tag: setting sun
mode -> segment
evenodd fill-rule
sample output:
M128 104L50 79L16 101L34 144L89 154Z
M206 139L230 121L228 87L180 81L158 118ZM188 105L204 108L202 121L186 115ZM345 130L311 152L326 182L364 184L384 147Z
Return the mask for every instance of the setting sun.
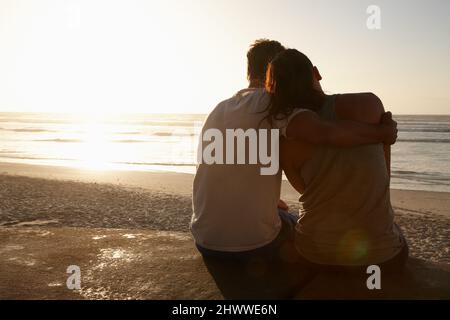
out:
M394 4L390 1L380 1L383 12L382 29L374 31L366 28L366 4L359 1L337 3L326 1L281 1L176 1L66 0L17 1L5 0L0 3L0 111L112 113L209 113L219 101L231 95L246 85L246 52L250 43L258 38L274 38L289 46L305 52L319 68L324 78L325 87L330 93L371 90L377 92L395 114L440 114L449 112L450 97L446 86L450 83L448 54L450 49L445 35L448 25L445 9L438 10L424 2L399 1ZM425 58L427 63L419 62Z

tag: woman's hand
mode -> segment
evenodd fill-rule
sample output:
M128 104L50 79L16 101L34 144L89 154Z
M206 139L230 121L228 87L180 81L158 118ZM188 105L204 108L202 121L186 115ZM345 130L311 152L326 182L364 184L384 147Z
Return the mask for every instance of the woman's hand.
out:
M392 145L396 142L398 135L397 122L392 119L392 113L390 112L385 112L382 117L381 121L381 125L385 127L386 129L386 139L384 140L384 144L388 145Z

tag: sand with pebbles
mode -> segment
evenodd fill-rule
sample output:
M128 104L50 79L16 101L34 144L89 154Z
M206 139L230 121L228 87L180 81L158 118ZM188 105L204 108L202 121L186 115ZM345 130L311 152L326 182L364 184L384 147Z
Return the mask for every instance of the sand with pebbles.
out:
M103 228L130 229L141 229L188 232L188 227L191 215L191 200L188 196L156 190L134 187L127 187L109 184L43 179L20 176L0 175L0 227L23 226L39 226ZM427 205L425 197L428 193L401 191L394 191L393 203L396 213L396 220L406 235L411 249L411 256L432 261L450 264L450 216L441 213L433 213ZM450 208L450 196L445 193L434 193L433 197L443 200L441 206L448 206L444 210ZM288 200L292 211L299 207L295 201ZM414 199L407 202L401 200L414 195ZM421 203L420 207L414 203Z

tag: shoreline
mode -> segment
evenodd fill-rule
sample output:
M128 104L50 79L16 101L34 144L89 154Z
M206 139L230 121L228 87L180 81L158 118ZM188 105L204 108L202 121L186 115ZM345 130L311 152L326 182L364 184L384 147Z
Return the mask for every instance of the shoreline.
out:
M184 196L191 196L192 184L195 174L178 172L158 170L151 171L145 170L141 171L137 170L100 170L61 166L42 165L2 162L0 160L0 175L13 175L47 179L81 182L111 184L121 186L127 188L139 188L177 193ZM430 201L438 201L439 205L432 207L432 213L444 215L450 217L450 200L443 203L442 199L446 197L450 198L450 192L402 189L396 189L391 187L391 193L393 198L397 197L406 199L399 199L402 204L409 198L410 200L418 196L423 197ZM288 181L282 180L281 195L290 202L297 202L299 195L289 184ZM407 195L410 197L403 197Z
M55 164L16 162L10 162L0 158L0 173L5 173L41 177L53 176L51 177L57 179L61 178L65 179L85 181L95 181L109 183L116 183L120 182L120 178L123 178L125 183L137 184L141 186L146 183L142 181L134 181L130 178L141 175L161 173L166 174L184 175L187 177L195 175L195 165L167 165L161 164L145 165L140 169L130 166L117 167L111 166L105 169L94 168L90 168L79 166L73 166L62 164ZM450 195L450 191L444 190L438 190L416 189L410 185L399 186L398 182L391 181L391 185L391 190L395 190L430 193L446 193ZM283 174L283 184L289 185L285 176ZM189 167L189 170L177 170L184 167ZM392 185L397 185L394 188Z

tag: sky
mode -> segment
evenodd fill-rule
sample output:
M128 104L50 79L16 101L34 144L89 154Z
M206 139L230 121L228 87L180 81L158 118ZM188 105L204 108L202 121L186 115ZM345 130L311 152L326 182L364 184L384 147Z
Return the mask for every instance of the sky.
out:
M305 52L319 69L323 77L322 86L327 93L362 92L373 91L382 99L386 108L397 114L450 114L450 18L450 0L417 1L407 0L386 1L378 0L282 0L278 1L256 0L48 0L0 0L0 111L115 113L208 113L220 102L246 86L246 53L250 44L257 38L276 39L286 46ZM380 29L368 29L367 22L371 15L366 11L371 4L380 8Z

